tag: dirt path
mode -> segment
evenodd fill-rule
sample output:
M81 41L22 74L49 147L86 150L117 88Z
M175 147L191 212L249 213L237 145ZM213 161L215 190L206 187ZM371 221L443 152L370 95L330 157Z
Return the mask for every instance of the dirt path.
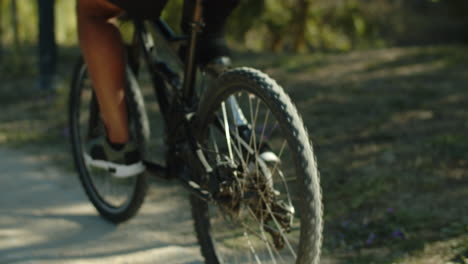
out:
M75 174L58 170L45 161L45 157L24 153L8 149L0 149L0 198L0 263L188 263L193 264L202 262L193 232L187 201L183 196L177 194L179 188L163 183L163 187L152 187L148 198L138 216L127 223L116 226L105 221L100 218L83 193Z

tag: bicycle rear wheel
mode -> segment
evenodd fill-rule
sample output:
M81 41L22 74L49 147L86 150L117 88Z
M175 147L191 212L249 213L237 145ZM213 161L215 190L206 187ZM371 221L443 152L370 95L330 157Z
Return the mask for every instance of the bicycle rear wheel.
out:
M247 68L239 68L224 73L216 84L208 90L201 101L198 114L198 139L207 162L221 187L216 194L216 203L208 203L191 196L192 212L196 231L203 255L207 263L281 263L318 264L322 239L322 213L321 192L315 158L307 133L294 105L278 84L261 72ZM198 179L201 186L208 189L212 186L213 179L207 179L206 174ZM242 111L230 110L236 108Z
M94 206L103 217L111 222L118 223L125 221L135 215L143 202L147 188L147 179L144 173L134 177L120 178L113 177L110 172L88 166L84 158L85 144L91 139L105 134L105 128L100 116L97 100L87 73L87 68L81 58L75 69L69 99L69 124L71 131L71 138L72 152L81 183L88 197ZM142 97L137 88L137 84L130 70L127 70L128 85L125 94L128 111L130 133L140 147L144 147L149 134L148 123Z

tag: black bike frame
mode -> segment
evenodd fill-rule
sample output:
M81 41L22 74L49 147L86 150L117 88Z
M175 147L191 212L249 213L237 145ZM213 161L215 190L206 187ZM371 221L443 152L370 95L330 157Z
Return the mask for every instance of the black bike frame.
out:
M150 25L155 28L170 46L179 46L183 45L187 48L184 66L184 75L182 87L181 102L188 111L193 110L195 85L196 81L196 52L198 34L203 28L202 0L195 0L196 2L193 12L193 18L190 27L191 31L189 35L177 35L163 20L157 19L149 21ZM151 42L148 38L149 33L146 28L144 22L140 20L135 20L136 37L133 41L137 41L143 53L147 67L151 74L158 102L166 122L169 123L170 108L174 102L167 102L167 89L162 89L167 86L166 82L172 86L171 89L178 88L180 79L178 81L179 76L169 68L166 64L153 61L150 52L153 47Z
M195 162L201 157L196 154L199 147L192 135L191 117L193 117L197 106L197 98L195 98L195 87L197 71L196 58L196 51L198 34L204 26L202 12L202 0L195 0L195 7L193 11L193 18L190 24L191 31L189 35L177 35L163 20L159 19L147 21L150 25L145 25L145 21L137 20L134 21L136 31L133 45L137 46L139 50L143 51L143 56L151 76L154 85L154 89L166 127L170 133L168 133L168 144L177 144L176 148L184 160ZM152 49L156 48L148 31L149 27L153 27L168 45L175 48L183 45L187 48L184 66L184 72L183 83L181 84L180 77L177 73L171 70L168 65L161 61L155 61L151 53ZM194 187L194 182L189 178L180 178L182 185L202 200L212 200L211 194L204 190ZM148 170L153 171L155 175L161 176L159 172L165 169L160 165L145 161ZM172 95L177 95L170 98L166 92L172 90ZM200 166L190 166L192 169ZM183 143L179 145L181 138ZM169 98L175 101L168 101Z

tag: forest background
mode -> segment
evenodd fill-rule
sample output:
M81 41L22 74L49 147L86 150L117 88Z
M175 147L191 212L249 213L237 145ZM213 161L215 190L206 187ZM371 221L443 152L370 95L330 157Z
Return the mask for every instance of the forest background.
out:
M264 50L296 52L317 51L346 51L357 49L406 45L451 43L468 41L467 23L468 2L463 0L350 0L257 0L255 1L243 1L230 21L229 38L235 42L242 43L243 47L257 51ZM36 43L38 37L39 5L52 0L0 0L0 52L10 45L17 47ZM76 45L76 18L74 9L75 1L65 0L55 0L55 32L56 40L59 45ZM182 0L171 0L164 13L165 18L176 25L180 15Z

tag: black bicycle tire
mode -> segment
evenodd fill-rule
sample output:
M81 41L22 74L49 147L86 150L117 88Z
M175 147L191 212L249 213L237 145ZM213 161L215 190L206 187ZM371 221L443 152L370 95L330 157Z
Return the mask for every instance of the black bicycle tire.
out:
M304 228L301 232L301 243L296 264L318 264L320 258L323 224L322 218L323 210L321 199L321 191L316 161L308 135L301 118L289 97L277 83L265 74L257 70L243 67L231 70L223 74L217 83L207 91L201 101L197 116L199 132L199 137L203 137L204 129L211 121L212 113L224 99L234 92L240 89L245 89L259 96L274 114L282 119L283 130L291 131L287 140L296 150L296 166L304 173L301 173L303 186L304 202L308 221L300 223ZM219 263L216 251L213 246L214 242L209 233L210 226L207 203L191 195L190 199L195 230L201 248L201 252L205 259L206 263L213 264Z
M69 95L69 120L71 148L76 170L78 173L81 184L88 198L102 217L110 222L118 224L127 220L134 216L138 211L142 204L146 195L148 184L146 173L138 174L132 196L127 204L120 208L112 209L103 201L93 186L82 157L82 151L80 141L80 133L78 125L77 115L80 108L80 102L82 86L82 79L86 73L86 65L81 57L77 63L74 70L71 88ZM125 96L129 114L135 125L135 138L139 146L144 147L149 137L149 127L143 99L137 83L131 71L127 69L127 75L128 84L125 92Z

